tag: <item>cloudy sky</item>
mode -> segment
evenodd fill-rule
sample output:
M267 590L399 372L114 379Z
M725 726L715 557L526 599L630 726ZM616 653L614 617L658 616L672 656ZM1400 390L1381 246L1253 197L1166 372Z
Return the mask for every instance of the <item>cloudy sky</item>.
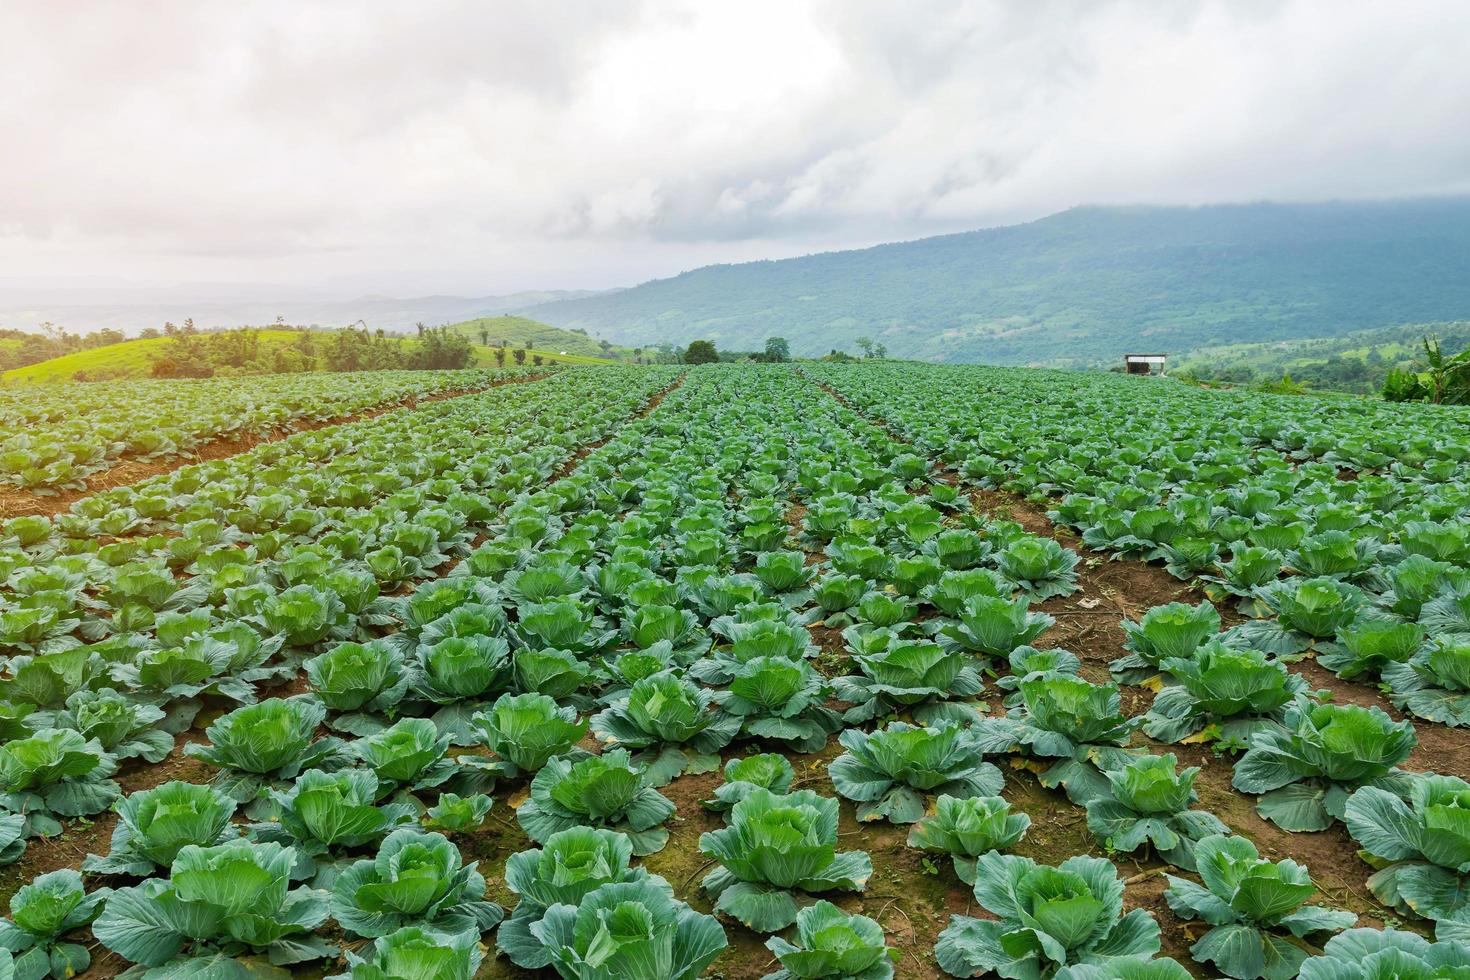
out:
M1187 3L912 0L527 0L282 2L7 0L0 9L0 280L26 284L82 277L143 282L276 283L383 292L471 294L626 284L710 262L782 256L1024 220L1081 203L1303 200L1470 192L1470 4L1460 0Z

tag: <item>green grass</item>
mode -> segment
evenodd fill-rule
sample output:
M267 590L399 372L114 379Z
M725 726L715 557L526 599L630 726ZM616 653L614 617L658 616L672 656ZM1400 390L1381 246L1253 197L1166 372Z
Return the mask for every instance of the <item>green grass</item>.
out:
M88 378L99 380L115 380L150 377L153 364L167 348L169 338L137 339L77 352L8 371L0 376L5 382L48 382L72 380L77 371L85 372ZM294 343L300 334L290 331L262 331L260 335L261 351L268 354Z
M153 363L165 352L170 339L161 337L133 340L77 352L5 372L0 379L7 383L40 383L72 380L79 370L92 380L118 380L150 377ZM531 366L533 356L539 354L548 362L555 360L560 364L585 365L614 363L603 358L581 355L564 355L550 349L527 349L526 365ZM278 349L294 345L300 336L299 332L266 330L260 333L261 354L270 356ZM475 366L496 366L493 349L476 345L474 349ZM507 354L505 366L515 366L514 358Z

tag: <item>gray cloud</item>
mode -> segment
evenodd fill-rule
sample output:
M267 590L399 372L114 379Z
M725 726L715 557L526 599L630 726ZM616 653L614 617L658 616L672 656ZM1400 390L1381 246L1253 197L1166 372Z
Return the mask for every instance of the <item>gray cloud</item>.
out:
M0 126L0 266L12 278L107 274L153 280L269 281L389 290L474 292L619 284L700 264L862 244L1030 218L1080 203L1308 199L1470 192L1470 130L1462 122L1470 86L1470 6L1456 0L1421 0L1407 7L1368 2L997 2L856 0L573 2L171 2L128 4L15 0L0 8Z

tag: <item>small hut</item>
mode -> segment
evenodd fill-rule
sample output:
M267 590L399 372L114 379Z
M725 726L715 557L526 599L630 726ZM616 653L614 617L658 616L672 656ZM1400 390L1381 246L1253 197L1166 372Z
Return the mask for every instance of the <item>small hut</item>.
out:
M1155 373L1155 367L1158 375L1164 375L1166 366L1166 354L1136 354L1126 354L1124 359L1126 373L1136 375L1150 375Z

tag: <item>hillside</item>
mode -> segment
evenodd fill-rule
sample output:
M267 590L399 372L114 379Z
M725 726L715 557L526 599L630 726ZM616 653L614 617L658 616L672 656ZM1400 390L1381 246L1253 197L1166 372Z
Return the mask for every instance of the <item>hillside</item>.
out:
M7 382L43 382L71 380L80 372L93 381L149 377L154 362L167 350L170 340L164 337L131 340L76 352L4 372L0 378ZM295 343L300 336L299 332L263 330L259 335L262 350L266 355Z
M606 356L597 340L580 331L563 329L520 316L501 315L477 318L449 324L449 329L465 334L477 343L495 347L503 342L508 346L530 348L540 351L564 351L571 355L580 355L601 358Z
M795 354L819 354L867 335L885 344L893 356L933 360L1077 366L1111 360L1138 346L1176 351L1209 345L1331 335L1390 325L1470 317L1470 198L1396 202L1074 209L1026 224L793 259L707 267L614 293L537 305L520 312L561 327L585 329L624 344L682 343L705 337L726 348L757 348L770 334L787 337Z
M1170 361L1170 373L1192 375L1201 379L1248 383L1278 379L1287 372L1296 380L1314 388L1367 394L1379 392L1390 369L1422 369L1425 358L1422 342L1427 335L1436 337L1445 356L1470 348L1470 322L1405 325L1343 334L1339 336L1211 346L1187 352Z
M0 381L8 383L30 383L74 380L80 371L88 380L112 380L150 377L154 362L168 350L169 338L160 337L134 340L85 350L0 373ZM263 330L258 333L261 355L269 358L277 351L297 344L302 334L296 331ZM527 365L536 356L566 364L603 364L611 362L601 358L581 355L561 355L558 350L527 348ZM476 366L497 366L493 349L476 344L473 351ZM310 334L317 341L323 340L328 331L315 331ZM513 367L514 361L508 356L505 365ZM406 339L393 339L398 343L407 343Z

